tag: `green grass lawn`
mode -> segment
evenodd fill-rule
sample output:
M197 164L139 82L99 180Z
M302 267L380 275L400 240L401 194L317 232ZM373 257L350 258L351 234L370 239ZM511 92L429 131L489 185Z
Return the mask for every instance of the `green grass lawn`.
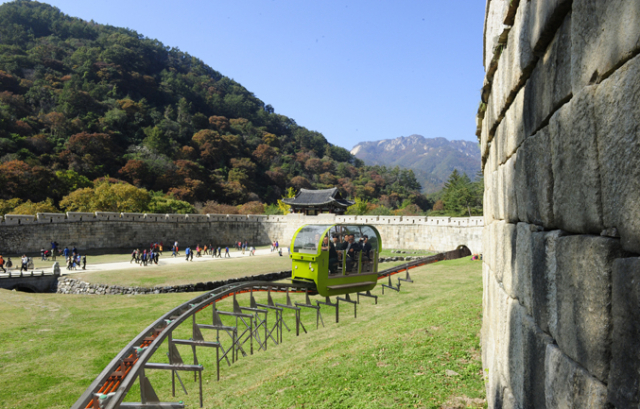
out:
M403 284L400 293L386 291L377 305L367 298L358 306L358 319L353 319L353 308L341 307L341 323L335 324L333 310L322 307L326 328L315 329L315 317L312 311L303 311L302 318L309 332L298 337L285 331L283 344L242 358L230 367L221 366L221 382L216 382L214 350L198 349L199 360L205 367L203 374L205 407L296 408L378 408L382 407L433 408L483 407L484 390L479 355L482 291L481 264L466 259L435 263L412 271L413 284ZM0 389L0 408L68 408L114 356L136 334L163 313L178 304L191 298L196 294L177 294L134 296L77 296L50 294L27 294L0 290L0 370L10 383ZM198 407L197 383L186 373L181 374L189 393L186 397L181 391L172 399L170 392L170 372L148 371L148 376L162 401L184 401L191 407ZM190 326L184 325L174 333L174 337L191 337ZM166 346L162 346L153 358L153 362L166 362ZM198 314L197 321L206 324L211 319L209 309ZM140 401L137 385L127 396L128 401ZM190 347L179 347L185 363L190 361ZM219 303L219 310L231 310L231 298ZM290 328L294 325L292 311L284 315ZM239 295L240 305L248 305L248 295ZM214 334L203 330L206 340L214 340ZM257 302L264 302L266 294L256 293ZM292 295L293 301L304 301L302 296ZM460 375L448 376L446 370L454 371ZM382 289L378 285L373 292L380 295ZM275 301L284 302L284 296L277 296Z
M220 280L236 277L287 270L291 270L291 260L287 256L279 257L276 252L265 256L231 258L207 262L182 262L178 264L162 265L150 265L142 268L133 263L131 269L82 273L72 275L71 277L94 283L113 285L148 287L187 284Z

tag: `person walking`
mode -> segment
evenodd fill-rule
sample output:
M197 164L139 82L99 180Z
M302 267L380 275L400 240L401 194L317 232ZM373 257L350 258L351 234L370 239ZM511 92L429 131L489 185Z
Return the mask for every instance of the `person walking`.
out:
M4 267L5 263L4 259L2 255L0 255L0 270L1 268L4 273L7 273L7 271Z
M82 270L86 270L86 256L85 254L82 258Z
M185 250L186 257L186 261L189 261L189 255L191 251L190 247L188 246Z
M134 261L136 260L137 251L135 248L132 252L131 257L130 264Z
M227 247L226 245L225 252L225 258L229 257L230 259L229 249L228 245Z
M20 272L22 272L24 270L26 272L28 268L28 260L27 256L23 254L22 258L21 259L21 267Z

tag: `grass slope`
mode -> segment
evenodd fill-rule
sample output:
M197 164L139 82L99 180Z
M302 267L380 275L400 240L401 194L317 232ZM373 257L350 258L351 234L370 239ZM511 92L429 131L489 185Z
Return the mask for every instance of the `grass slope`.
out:
M284 343L243 358L230 367L221 367L222 380L216 383L213 351L199 349L198 356L205 369L203 376L206 407L288 408L293 407L342 408L416 407L425 408L483 406L484 391L479 356L478 335L481 323L481 264L464 259L437 263L412 271L415 283L403 285L400 293L388 293L380 298L378 306L366 298L358 307L358 318L354 319L349 306L342 306L340 324L334 324L332 309L322 309L326 328L315 329L313 311L304 311L301 317L309 332L296 338L294 333L285 332ZM70 406L117 352L138 332L171 307L191 298L195 294L172 294L157 296L66 296L51 294L28 294L0 291L0 339L4 340L0 359L0 369L12 386L0 388L0 408L65 408ZM187 373L181 374L189 393L187 397L180 391L175 399L170 397L170 373L149 370L148 376L161 399L165 401L183 400L191 407L197 407L197 385ZM173 336L190 338L190 327L184 324ZM210 309L197 314L198 323L210 322ZM154 362L166 362L163 346L153 358ZM137 387L130 391L127 400L140 401ZM190 362L190 348L179 347L185 362ZM219 310L231 310L231 299L220 302ZM284 313L290 327L294 326L293 313ZM248 296L238 297L241 305L248 305ZM206 339L215 340L214 334L203 331ZM256 300L264 302L266 295L258 292ZM447 370L456 371L458 376L447 376ZM302 296L294 295L293 301L303 301ZM373 293L381 294L379 285ZM276 301L283 302L285 297L279 296Z

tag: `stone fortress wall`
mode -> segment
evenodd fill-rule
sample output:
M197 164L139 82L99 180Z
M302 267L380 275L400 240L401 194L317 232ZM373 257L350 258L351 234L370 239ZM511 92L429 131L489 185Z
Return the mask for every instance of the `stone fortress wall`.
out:
M640 371L640 173L640 0L487 0L484 39L484 62L486 73L478 119L485 183L484 230L482 355L489 408L638 408Z
M165 214L110 213L106 212L84 213L68 213L46 213L35 216L15 215L5 215L0 227L0 251L9 254L38 251L42 248L50 248L50 242L55 240L62 246L76 246L81 249L145 247L156 241L163 241L167 250L176 239L180 248L197 245L229 245L240 240L248 240L251 245L266 245L277 239L281 245L288 245L296 230L304 224L329 224L342 223L371 224L377 227L382 235L384 248L448 251L465 244L473 253L482 253L483 217L464 218L411 216L349 216L326 214L307 216L300 214L278 215L234 215L192 214L187 215Z

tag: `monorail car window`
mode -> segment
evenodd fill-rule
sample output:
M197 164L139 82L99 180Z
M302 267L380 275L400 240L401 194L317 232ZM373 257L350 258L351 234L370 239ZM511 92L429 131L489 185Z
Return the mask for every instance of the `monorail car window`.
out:
M324 231L331 227L328 225L307 225L298 232L294 242L293 251L298 253L317 254L319 253L319 248Z

